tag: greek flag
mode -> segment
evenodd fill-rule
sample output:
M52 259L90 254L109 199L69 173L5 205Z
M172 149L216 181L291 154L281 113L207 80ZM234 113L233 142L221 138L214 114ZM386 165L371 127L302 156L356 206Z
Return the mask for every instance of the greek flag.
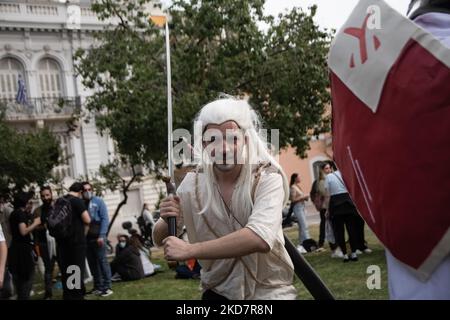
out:
M22 79L20 75L19 74L18 85L18 91L16 97L16 101L17 103L25 105L27 102L26 88L24 80Z

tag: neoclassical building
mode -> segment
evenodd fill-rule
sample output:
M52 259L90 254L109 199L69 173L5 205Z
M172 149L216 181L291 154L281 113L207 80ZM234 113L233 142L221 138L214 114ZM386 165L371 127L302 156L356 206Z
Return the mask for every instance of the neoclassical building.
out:
M94 174L102 163L106 163L114 153L113 141L106 135L102 136L97 133L94 118L87 124L80 120L74 131L71 120L74 113L83 110L83 103L90 94L81 84L81 79L75 74L73 55L78 48L87 48L93 44L93 32L102 29L104 22L99 21L90 9L90 0L57 1L45 0L22 0L16 1L0 0L0 102L7 106L6 119L9 124L19 130L28 131L44 127L48 128L58 137L63 154L63 163L54 169L54 173L68 184L80 177ZM128 203L123 209L115 224L112 235L118 231L123 220L131 220L140 213L143 203L148 202L152 207L157 201L161 185L152 180L134 185L129 195ZM121 200L121 194L116 192L105 194L105 199L111 215ZM19 89L19 79L23 80L26 90L26 101L19 103L15 100Z

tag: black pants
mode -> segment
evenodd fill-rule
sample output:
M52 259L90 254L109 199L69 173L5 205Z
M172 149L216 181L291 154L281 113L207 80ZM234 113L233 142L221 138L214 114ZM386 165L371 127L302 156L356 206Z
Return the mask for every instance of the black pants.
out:
M325 237L326 231L325 233L326 216L325 218L326 209L322 209L321 211L320 209L320 226L319 241L318 245L319 247L323 247L325 241ZM335 250L337 248L337 244L333 243L329 243L330 248L331 250Z
M358 249L358 244L357 221L357 216L353 213L346 213L342 214L333 215L332 220L333 226L336 242L342 251L343 254L347 254L347 251L345 237L345 229L347 229L351 251L354 252Z
M152 237L152 223L151 225L150 223L145 226L145 238L149 240L151 244L152 247L154 245Z
M32 272L27 278L22 277L17 274L12 274L13 283L16 291L17 296L17 300L29 300L30 298L30 294L32 289L34 277L34 268Z
M319 237L318 247L323 247L325 239L325 225L326 219L325 217L326 209L321 209L319 213L320 213L320 222Z
M366 244L365 238L365 234L364 230L365 226L365 222L358 214L355 220L356 222L357 238L358 236L357 249L358 249L362 251L368 248Z
M45 297L52 297L52 287L53 273L56 260L56 258L54 257L50 257L47 243L41 242L37 243L37 244L39 248L39 252L43 261L45 270L44 275L45 293Z
M10 271L18 300L29 300L32 288L35 269L35 257L32 245L31 243L22 242L13 240L8 252L8 262Z
M75 244L64 242L58 242L58 256L61 269L61 273L63 289L63 300L83 300L85 292L84 280L84 276L86 260L86 244Z

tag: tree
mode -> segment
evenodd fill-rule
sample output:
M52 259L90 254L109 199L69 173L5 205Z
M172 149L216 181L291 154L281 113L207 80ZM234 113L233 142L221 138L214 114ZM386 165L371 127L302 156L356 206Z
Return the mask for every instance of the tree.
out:
M60 148L58 142L52 133L47 130L37 130L36 132L24 133L19 132L7 126L4 120L4 112L0 110L0 196L4 198L8 198L15 192L36 184L42 185L52 179L51 170L59 164L60 154Z
M263 117L268 128L280 129L280 147L294 146L298 155L304 155L309 145L310 137L329 130L329 119L323 116L324 109L329 100L326 58L331 34L319 30L313 21L317 7L311 7L308 13L297 8L276 18L263 15L264 0L175 0L171 9L170 38L172 66L172 83L174 110L174 128L191 128L193 118L202 106L223 92L234 95L246 94L250 96L250 102ZM97 45L87 50L80 50L76 53L77 69L83 80L83 85L96 91L87 101L86 108L96 114L96 122L99 130L108 132L115 141L119 153L126 156L131 165L145 165L153 161L157 167L164 167L167 158L166 93L164 34L154 26L147 22L146 0L130 1L101 0L94 3L92 8L101 19L115 18L119 22L96 34ZM264 22L269 27L265 33L259 26Z

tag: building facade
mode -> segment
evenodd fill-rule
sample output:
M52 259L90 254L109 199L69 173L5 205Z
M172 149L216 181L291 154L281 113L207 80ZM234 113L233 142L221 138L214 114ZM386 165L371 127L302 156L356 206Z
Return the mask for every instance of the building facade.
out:
M303 191L309 193L313 182L318 178L319 168L324 161L328 161L333 159L332 144L331 134L328 133L319 135L319 137L311 139L310 148L306 153L306 158L302 159L295 154L295 150L292 148L288 148L280 153L280 164L284 170L289 180L292 173L298 173L302 180L301 184Z

